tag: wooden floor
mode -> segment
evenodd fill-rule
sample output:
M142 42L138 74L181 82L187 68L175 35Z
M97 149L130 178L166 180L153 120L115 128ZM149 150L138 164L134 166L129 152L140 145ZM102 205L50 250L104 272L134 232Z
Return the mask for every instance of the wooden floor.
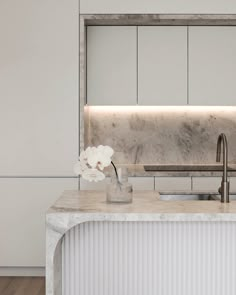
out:
M0 295L45 295L45 278L39 277L0 277Z

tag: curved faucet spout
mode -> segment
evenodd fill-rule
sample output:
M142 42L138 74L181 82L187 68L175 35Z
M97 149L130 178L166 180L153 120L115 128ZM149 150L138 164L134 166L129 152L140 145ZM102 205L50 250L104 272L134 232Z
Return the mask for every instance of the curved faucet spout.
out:
M223 174L221 186L220 190L221 196L221 202L229 202L229 191L228 172L228 145L226 135L223 133L222 133L218 136L217 145L216 162L220 162L221 158L221 147L223 143Z
M223 180L226 181L227 181L227 177L228 177L227 173L228 159L228 147L226 135L223 133L221 133L218 138L217 145L217 151L216 158L216 162L220 162L221 158L221 147L223 142L223 169L224 167Z

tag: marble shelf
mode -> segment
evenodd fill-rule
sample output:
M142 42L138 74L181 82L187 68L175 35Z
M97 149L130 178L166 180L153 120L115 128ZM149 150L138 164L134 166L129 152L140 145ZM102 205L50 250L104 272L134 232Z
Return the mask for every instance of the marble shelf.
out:
M160 177L170 176L177 177L199 177L203 176L210 177L222 177L223 169L223 164L185 164L181 165L181 164L177 165L169 164L156 164L152 165L148 164L127 164L118 166L126 166L128 169L130 177L155 177L153 176ZM228 163L228 176L232 177L236 177L236 164ZM155 169L151 170L145 171L144 166L155 166ZM107 178L110 174L110 171L108 168L105 172Z
M152 165L144 165L144 170L147 171L183 171L200 172L204 171L204 172L208 171L217 172L222 172L223 170L223 165L221 164L186 164L182 165L162 164L154 164ZM236 172L236 165L234 164L230 165L228 165L228 171L232 171Z

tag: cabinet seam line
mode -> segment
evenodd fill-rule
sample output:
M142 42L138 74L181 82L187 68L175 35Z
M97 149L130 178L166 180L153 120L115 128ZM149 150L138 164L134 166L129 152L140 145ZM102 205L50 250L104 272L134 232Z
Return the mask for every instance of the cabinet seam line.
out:
M139 70L138 57L139 53L138 48L138 26L136 26L136 85L137 83L136 88L136 103L138 106L139 100L138 85L138 80L139 72L138 74Z
M187 105L189 105L189 26L187 26Z

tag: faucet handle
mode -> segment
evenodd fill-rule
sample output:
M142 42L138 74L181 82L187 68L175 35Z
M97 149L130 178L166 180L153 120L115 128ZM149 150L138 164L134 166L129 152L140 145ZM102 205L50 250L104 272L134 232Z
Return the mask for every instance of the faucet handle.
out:
M224 203L224 202L228 203L230 202L229 198L230 186L230 182L228 181L224 182L224 181L221 182L221 186L218 190L221 195L221 202Z

